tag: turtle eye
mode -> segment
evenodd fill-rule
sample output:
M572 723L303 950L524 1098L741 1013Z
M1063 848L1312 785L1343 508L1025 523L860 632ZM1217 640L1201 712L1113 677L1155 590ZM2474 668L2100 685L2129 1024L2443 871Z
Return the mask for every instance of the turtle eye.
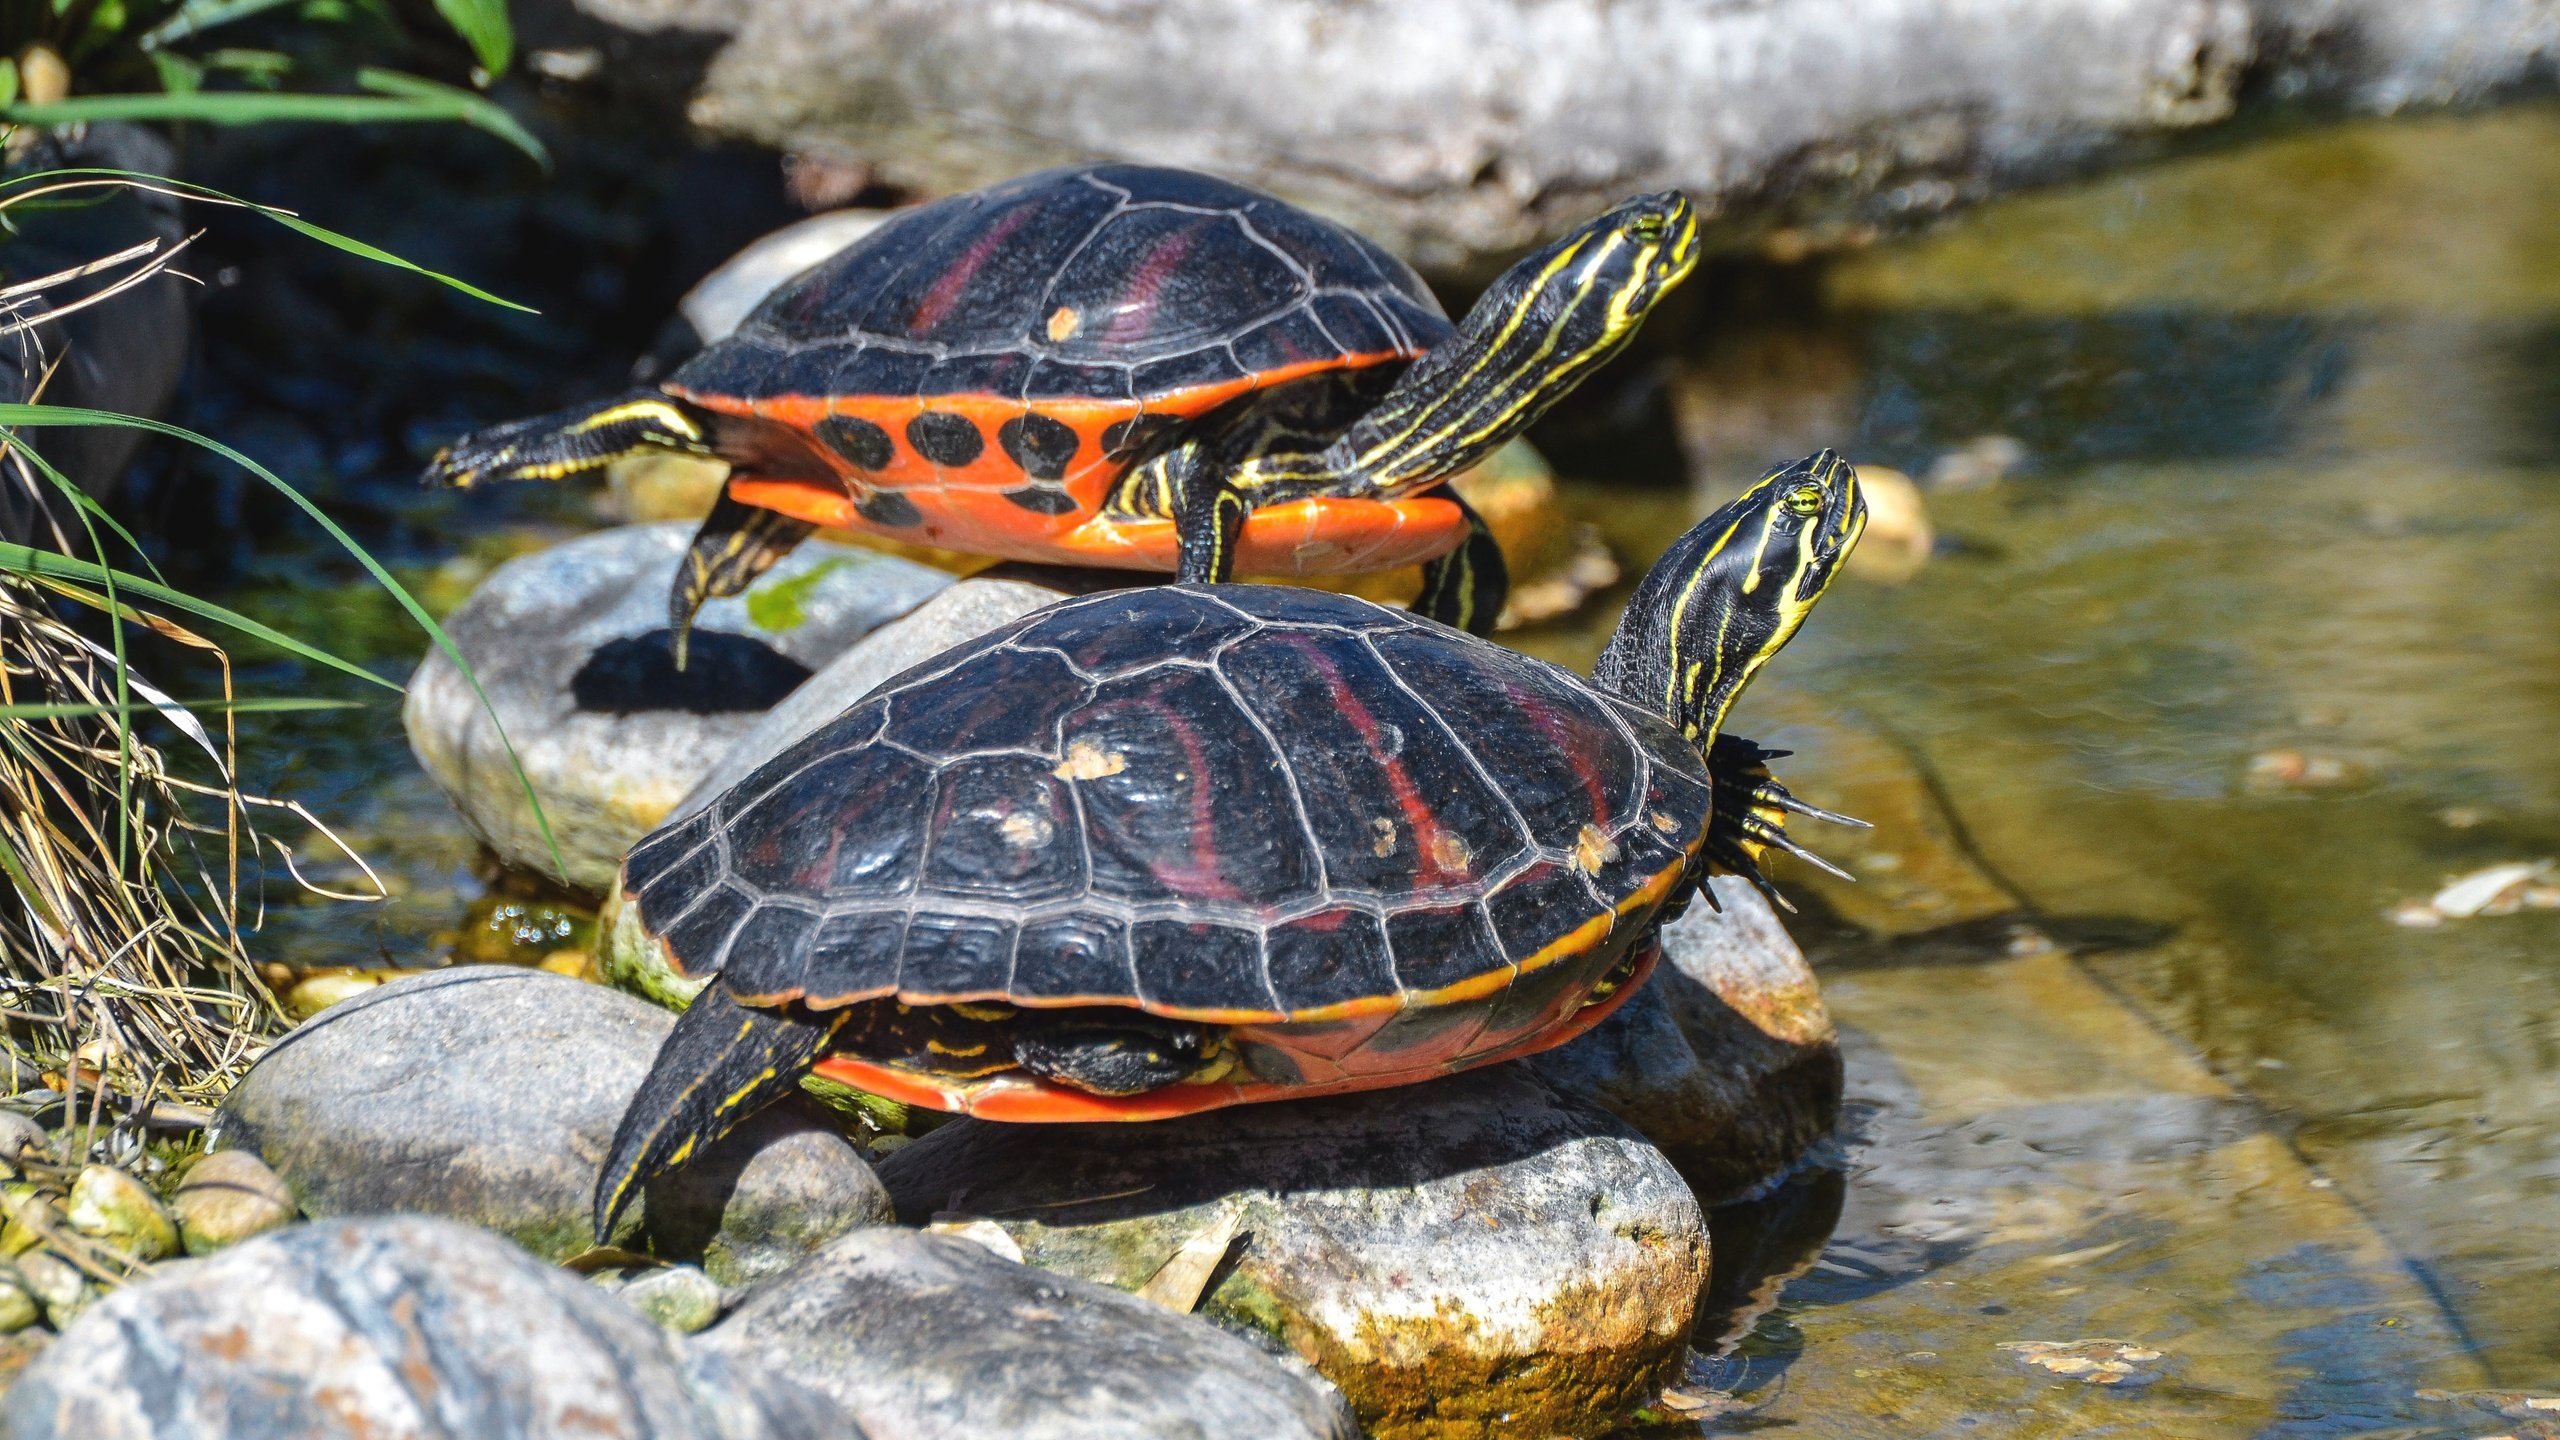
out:
M1791 488L1782 503L1790 513L1800 517L1810 517L1820 513L1824 505L1824 494L1821 486L1810 482Z
M1643 243L1657 243L1667 235L1668 221L1658 213L1646 213L1638 216L1631 222L1630 231L1634 238Z

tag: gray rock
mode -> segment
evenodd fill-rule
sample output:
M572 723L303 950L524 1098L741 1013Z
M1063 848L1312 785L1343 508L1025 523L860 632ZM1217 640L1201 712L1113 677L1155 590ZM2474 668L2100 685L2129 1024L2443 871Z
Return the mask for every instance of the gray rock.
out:
M13 1334L36 1324L42 1317L42 1301L14 1264L0 1263L0 1334Z
M1592 1101L1622 1118L1662 1148L1707 1205L1738 1199L1782 1172L1838 1123L1843 1071L1838 1041L1812 970L1764 898L1736 876L1712 881L1721 914L1699 901L1663 932L1664 956L1649 984L1614 1015L1578 1039L1526 1062L1562 1092Z
M673 1266L651 1271L629 1281L615 1292L623 1301L662 1328L681 1333L692 1333L708 1327L718 1316L722 1299L721 1287L704 1272L693 1266Z
M44 1250L30 1250L16 1257L17 1271L27 1290L43 1306L46 1318L57 1328L66 1326L96 1299L94 1285L79 1269L58 1255Z
M883 626L846 650L747 730L703 775L669 818L690 814L736 784L766 760L832 720L886 680L949 649L1082 590L1078 583L1129 583L1121 578L1009 565L953 584L902 618Z
M204 1154L187 1170L172 1200L185 1249L190 1255L204 1255L289 1223L297 1213L292 1191L255 1154L233 1149Z
M606 1295L492 1236L433 1218L394 1217L307 1225L248 1242L207 1260L180 1263L101 1301L19 1377L1 1411L15 1440L354 1440L364 1437L470 1436L477 1440L803 1440L846 1435L848 1425L823 1398L778 1379L735 1371L688 1373L664 1333Z
M911 610L949 583L940 572L863 550L820 542L805 543L742 596L711 602L700 612L687 671L673 672L666 627L668 589L695 526L679 522L600 531L506 563L443 623L480 682L550 822L572 885L605 889L630 844L658 823L720 754L798 683L881 623ZM414 752L475 833L509 862L549 874L553 864L492 718L449 657L432 650L410 681L403 717Z
M718 47L692 98L692 118L711 129L867 163L878 178L932 195L1051 165L1109 158L1189 165L1252 181L1336 214L1429 268L1483 268L1637 191L1681 187L1720 223L1712 239L1728 249L1786 224L1849 238L1868 226L1910 226L1991 192L2154 154L2160 137L2228 121L2240 108L2243 77L2277 119L2463 102L2546 75L2560 52L2560 27L2547 6L2520 0L1802 0L1788 4L1699 4L1692 0L1376 0L1195 0L1187 5L1022 5L1009 0L888 0L849 6L795 0L574 0L585 15L663 38L670 60Z
M1238 1339L1117 1291L1016 1265L964 1240L895 1230L850 1234L759 1289L727 1319L692 1342L697 1361L783 1376L835 1400L879 1440L1077 1440L1105 1436L1120 1440L1348 1440L1358 1432L1322 1386Z
M213 1125L212 1148L253 1150L288 1183L306 1214L322 1217L420 1211L457 1218L505 1234L553 1260L587 1249L590 1195L614 1128L674 1020L667 1012L606 988L535 970L481 967L438 971L392 983L335 1006L280 1040L227 1097ZM640 1220L617 1233L621 1244L645 1243L667 1259L695 1259L725 1284L771 1275L844 1230L888 1220L883 1188L820 1106L794 1099L768 1110L643 1196Z
M1587 1434L1607 1429L1676 1374L1708 1263L1702 1211L1663 1155L1615 1118L1557 1095L1521 1065L1500 1065L1417 1086L1298 1103L1250 1105L1146 1125L1004 1125L960 1119L902 1147L881 1166L904 1221L973 1214L999 1222L1033 1265L1127 1289L1140 1287L1193 1238L1239 1220L1245 1237L1198 1304L1201 1315L1297 1354L1338 1386L1373 1433L1408 1437Z

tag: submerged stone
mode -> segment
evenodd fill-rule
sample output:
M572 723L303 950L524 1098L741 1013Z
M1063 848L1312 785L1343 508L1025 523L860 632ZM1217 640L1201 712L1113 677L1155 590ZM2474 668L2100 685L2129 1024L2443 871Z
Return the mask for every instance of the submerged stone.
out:
M783 1377L829 1397L881 1440L1078 1440L1105 1435L1118 1440L1349 1440L1358 1433L1336 1397L1319 1382L1237 1338L1116 1290L1015 1264L963 1239L882 1228L849 1234L758 1289L727 1319L692 1342L696 1361Z
M984 1217L1002 1226L1032 1265L1133 1291L1145 1286L1202 1234L1232 1224L1240 1237L1197 1301L1198 1315L1296 1354L1341 1388L1366 1428L1383 1439L1599 1433L1618 1421L1675 1377L1708 1264L1702 1211L1663 1154L1612 1116L1560 1096L1522 1065L1503 1065L1399 1089L1294 1103L1249 1105L1145 1125L1006 1125L959 1119L903 1147L881 1164L904 1221Z
M100 1301L22 1374L0 1409L15 1440L288 1440L438 1435L510 1440L587 1435L693 1440L835 1440L849 1429L824 1399L769 1375L687 1373L665 1333L603 1293L493 1236L442 1220L405 1216L304 1225L165 1270Z
M739 597L709 602L697 617L687 669L676 671L667 619L669 590L695 527L677 523L623 527L582 537L501 566L444 624L490 701L486 709L458 666L440 650L430 652L410 682L403 716L414 752L475 832L506 860L537 872L552 872L550 853L507 753L510 741L548 820L573 884L591 891L606 888L628 846L660 821L726 748L803 680L873 628L914 608L949 582L937 571L863 550L817 541L804 544Z
M501 1232L545 1258L560 1259L588 1248L592 1188L616 1125L674 1020L665 1011L608 989L540 971L481 966L425 973L349 1000L285 1036L227 1097L213 1125L212 1147L257 1152L314 1218L413 1211L452 1217ZM650 1185L617 1240L671 1259L695 1260L725 1284L771 1275L843 1231L890 1218L882 1186L821 1106L794 1099L765 1111L684 1168Z

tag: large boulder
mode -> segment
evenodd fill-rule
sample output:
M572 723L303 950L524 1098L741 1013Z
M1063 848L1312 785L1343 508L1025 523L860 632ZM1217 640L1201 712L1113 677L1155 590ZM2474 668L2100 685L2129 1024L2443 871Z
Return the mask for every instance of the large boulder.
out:
M884 622L913 610L949 582L938 571L864 550L818 541L803 544L741 596L712 601L699 612L686 670L675 670L667 619L668 591L695 526L670 522L600 531L506 563L442 623L489 698L485 708L458 666L440 649L429 652L410 682L403 714L412 749L476 834L509 863L551 874L552 857L505 747L510 741L548 820L570 883L593 892L607 888L628 846L658 823L723 751L814 672Z
M666 1011L599 986L536 970L481 966L430 972L378 988L332 1007L281 1039L226 1098L212 1126L212 1148L255 1150L314 1218L414 1211L447 1216L497 1231L555 1261L588 1248L591 1193L618 1120L674 1021ZM618 1238L669 1258L696 1259L724 1284L770 1276L842 1232L890 1218L883 1187L822 1107L795 1098L760 1114L688 1166L651 1184Z
M1526 1061L1558 1089L1611 1110L1662 1148L1707 1205L1737 1199L1783 1172L1838 1123L1844 1069L1838 1040L1812 970L1764 897L1739 877L1719 876L1711 881L1718 911L1701 898L1662 932L1663 957L1649 983L1608 1019L1573 1041Z
M449 1436L488 1440L859 1440L860 1434L826 1399L762 1370L685 1365L666 1333L602 1291L479 1230L426 1217L396 1217L306 1225L248 1242L211 1259L171 1267L96 1304L15 1382L0 1413L16 1440L419 1440Z
M1677 1372L1708 1262L1702 1211L1663 1154L1609 1115L1560 1097L1522 1065L1503 1065L1410 1087L1298 1103L1251 1105L1146 1125L1006 1125L959 1119L900 1149L881 1166L904 1221L982 1217L1000 1226L1034 1266L1134 1290L1200 1237L1240 1231L1245 1239L1198 1300L1206 1318L1295 1352L1344 1391L1364 1425L1383 1440L1597 1433L1652 1397Z
M1785 4L1699 4L1692 0L1197 0L1181 7L974 0L882 0L851 6L792 0L569 0L584 16L661 38L671 64L714 52L692 100L693 119L713 130L865 164L874 177L932 194L968 188L1039 167L1111 157L1195 166L1255 182L1340 216L1428 267L1481 268L1638 191L1680 187L1721 222L1714 241L1725 246L1783 224L1849 235L1923 221L1969 199L2067 171L2147 158L2162 137L2229 120L2247 91L2284 100L2290 117L2460 102L2545 75L2560 52L2560 21L2528 0L1799 0ZM664 83L654 68L623 64L636 85Z
M1112 1289L1024 1267L960 1238L877 1229L846 1236L750 1295L732 1315L693 1343L696 1357L726 1362L731 1370L779 1376L835 1400L876 1440L1079 1440L1106 1436L1116 1440L1349 1440L1358 1432L1322 1384L1229 1335Z

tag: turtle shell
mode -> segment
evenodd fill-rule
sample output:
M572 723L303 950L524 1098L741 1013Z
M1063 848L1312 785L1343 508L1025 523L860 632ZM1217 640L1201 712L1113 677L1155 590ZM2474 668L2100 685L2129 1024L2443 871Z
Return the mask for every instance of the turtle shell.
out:
M741 1002L831 1008L886 996L914 1006L990 1000L1028 1007L1117 1006L1226 1026L1266 1042L1247 1062L1266 1087L1353 1089L1541 1047L1690 890L1712 800L1706 764L1674 727L1563 670L1400 612L1346 596L1268 585L1114 591L1054 605L895 678L696 813L649 836L625 861L624 897L676 969L722 976Z
M1027 559L1091 559L1090 540L1050 545L1097 511L1113 483L1162 431L1257 389L1328 373L1404 366L1451 333L1446 315L1411 268L1364 238L1259 191L1192 172L1130 164L1047 171L903 213L767 298L732 335L679 368L665 388L710 409L776 421L803 435L839 484L814 486L789 476L749 478L738 498L824 524L849 524L931 542L951 541Z

